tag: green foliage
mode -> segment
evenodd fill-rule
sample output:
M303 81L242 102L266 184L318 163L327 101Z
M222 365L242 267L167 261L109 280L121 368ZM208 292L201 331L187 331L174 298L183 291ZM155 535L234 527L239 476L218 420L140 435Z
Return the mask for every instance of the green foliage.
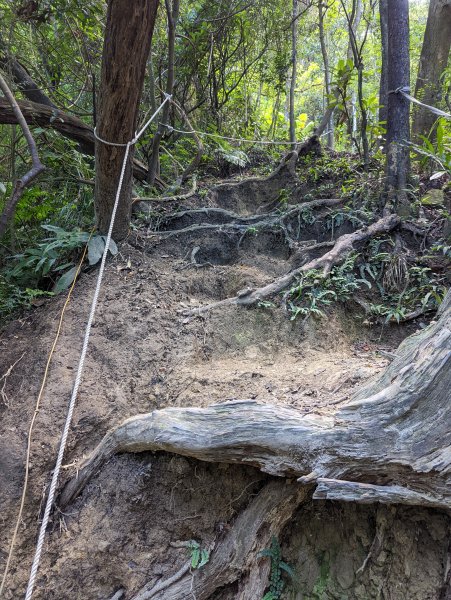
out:
M439 242L431 247L431 251L434 252L441 254L446 257L451 259L451 244L448 243L443 241L444 242Z
M271 567L269 585L269 590L264 596L262 600L278 600L280 599L286 583L282 576L284 572L292 581L297 580L293 568L282 560L281 548L277 538L273 535L270 548L262 550L259 554L260 557L268 557L271 561Z
M208 563L210 556L210 551L206 549L202 549L199 543L195 540L191 540L188 545L188 549L190 558L191 566L192 569L199 569Z
M395 322L399 324L408 314L417 310L425 311L430 310L436 310L440 305L446 293L446 288L442 278L438 277L427 267L410 267L406 274L406 285L401 291L397 292L383 290L381 297L383 302L378 304L372 303L369 306L371 314L376 317L383 317L386 323L391 322Z
M223 141L215 151L221 161L244 168L248 163L249 159L245 152L234 147L228 144L226 145Z
M273 303L274 302L261 300L257 303L258 308L266 309L270 309L275 308L275 304Z
M0 274L0 326L18 312L24 308L29 308L35 303L36 299L53 296L53 292L30 288L22 288L9 281L4 275Z
M423 142L422 146L411 144L412 149L423 158L420 162L423 168L426 168L430 162L435 167L430 179L433 180L446 175L451 176L451 123L446 118L439 118L433 128L435 132L435 139L433 143L428 137L420 136Z
M437 309L446 293L444 277L436 275L427 267L409 266L390 251L381 251L381 245L391 245L391 240L372 240L367 256L357 253L350 254L342 264L333 268L329 277L324 278L319 271L311 270L303 274L287 294L287 305L293 320L300 316L305 318L312 317L320 318L325 316L324 309L336 302L343 302L352 298L357 292L362 293L371 291L371 297L379 296L379 301L369 300L369 324L372 318L382 318L386 323L393 322L399 323L413 311L423 312ZM439 245L440 251L449 252L446 246Z
M359 255L355 253L348 256L342 265L333 268L328 278L324 278L321 272L313 269L302 274L298 282L288 292L288 303L292 321L299 316L307 318L311 316L319 318L325 316L323 309L338 301L345 301L351 298L354 292L364 285L371 289L371 284L367 279L356 277L354 270L357 259Z
M48 237L34 247L27 248L24 252L13 257L12 265L7 272L8 278L22 285L27 284L37 286L44 277L48 277L54 280L54 276L74 265L70 257L74 250L81 248L89 240L89 234L78 230L68 232L58 227L51 225L44 225L41 227L55 235Z
M47 237L35 246L28 248L21 254L13 256L10 265L4 271L4 279L19 290L21 288L37 290L40 286L52 287L53 293L58 293L68 288L73 281L77 270L76 262L78 257L78 251L88 243L88 259L89 265L95 265L102 257L105 246L105 236L96 235L92 237L89 233L78 230L66 231L59 227L52 225L42 225L43 229L53 234L51 237ZM117 246L111 239L109 250L114 256L117 252ZM17 296L18 299L22 296L20 292ZM27 293L24 298L29 298Z
M279 207L282 209L286 208L289 203L291 195L290 191L284 188L281 188L278 195L277 202L279 203Z

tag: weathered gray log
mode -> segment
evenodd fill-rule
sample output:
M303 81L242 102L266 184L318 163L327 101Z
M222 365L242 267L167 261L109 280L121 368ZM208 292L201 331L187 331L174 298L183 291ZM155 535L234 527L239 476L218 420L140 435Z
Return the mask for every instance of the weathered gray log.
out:
M348 404L327 416L321 415L304 416L294 409L283 406L262 405L254 401L227 402L204 408L168 408L130 418L107 434L62 493L60 505L65 506L77 495L92 476L114 453L121 452L166 451L207 461L253 465L265 472L279 476L308 476L307 480L330 479L372 485L371 493L374 501L394 502L451 508L451 405L450 401L451 374L451 290L443 302L439 320L404 341L397 350L397 356L377 380L359 391ZM361 501L362 491L356 486L354 493L348 488L345 500ZM388 490L380 490L380 486L397 486L396 496Z
M297 507L304 501L307 495L306 490L297 485L279 481L270 481L257 495L237 518L225 538L213 551L209 561L202 569L189 571L160 591L155 587L147 592L142 591L131 600L184 600L192 596L199 600L211 599L216 590L240 579L240 583L243 588L238 597L242 600L254 600L262 597L267 586L270 567L270 561L258 557L259 552L270 546L272 536L278 538L285 524L289 521Z
M418 492L396 485L376 485L352 482L333 479L320 478L316 480L317 486L313 495L314 499L341 501L350 502L357 502L363 504L368 504L376 502L388 504L400 504L418 506L417 505L435 507L436 505L434 499L431 500L429 495Z

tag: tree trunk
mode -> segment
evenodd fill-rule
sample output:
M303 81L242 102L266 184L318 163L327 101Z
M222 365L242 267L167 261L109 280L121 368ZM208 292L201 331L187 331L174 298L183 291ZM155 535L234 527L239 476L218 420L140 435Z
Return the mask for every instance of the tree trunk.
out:
M172 96L174 84L175 54L175 45L176 29L179 13L179 0L172 0L172 7L169 0L166 0L166 8L168 24L168 68L166 84L166 93ZM158 127L152 142L152 151L149 163L147 180L150 186L153 186L158 169L159 163L159 151L160 145L165 129L164 125L166 124L169 116L169 102L163 108L161 119L159 121Z
M381 39L381 69L379 93L379 123L382 123L386 128L387 116L388 90L388 72L387 68L388 64L388 0L380 0L379 5Z
M133 138L137 122L138 109L158 6L158 0L135 0L132 4L127 0L109 0L102 61L100 91L99 91L97 132L100 138L115 143L125 144ZM96 140L96 173L95 206L98 230L102 233L107 233L118 186L120 173L125 151L123 147L111 146ZM127 234L131 215L132 193L132 160L133 150L132 148L126 169L113 234L114 239L123 239Z
M347 15L349 35L348 53L347 54L348 60L352 59L358 74L357 87L357 93L361 115L361 122L360 135L362 143L364 166L367 169L369 162L369 145L367 132L368 120L367 111L364 100L363 93L363 77L364 67L362 54L364 42L359 46L357 39L357 33L363 14L363 4L361 0L353 0L352 11L350 16ZM357 127L356 104L356 93L353 89L351 99L351 121L349 125L352 140L356 140ZM356 141L356 143L360 154L360 147ZM343 7L345 6L342 0Z
M420 60L415 90L415 96L427 105L439 106L441 101L442 89L440 78L447 65L451 42L451 0L430 0L428 16ZM424 107L414 106L413 111L412 133L416 141L420 141L420 135L429 136L437 116Z
M323 57L324 69L325 87L327 99L327 105L330 101L331 89L331 77L329 59L327 50L325 29L324 28L324 18L327 7L323 4L322 0L320 0L318 7L319 11L319 33L322 56ZM327 141L327 145L329 149L333 150L334 144L334 134L333 113L332 113L328 122Z
M298 0L293 0L292 13L292 68L289 95L289 130L290 142L294 151L296 144L296 134L295 111L295 91L297 71L297 54L298 10Z
M409 101L401 94L395 92L399 88L409 88L410 76L409 37L409 5L408 0L388 1L388 84L387 145L386 181L389 202L399 214L407 215L410 211L406 190L410 166L408 145L410 141L409 114Z

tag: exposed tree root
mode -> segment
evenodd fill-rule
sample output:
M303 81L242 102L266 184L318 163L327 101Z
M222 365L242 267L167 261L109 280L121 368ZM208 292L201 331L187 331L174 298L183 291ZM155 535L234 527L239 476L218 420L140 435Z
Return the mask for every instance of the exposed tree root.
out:
M319 199L308 202L301 203L295 206L289 206L287 211L283 213L274 212L261 215L255 215L241 216L231 211L218 208L205 208L181 211L164 217L164 222L170 222L173 220L178 220L188 216L193 218L205 215L213 215L217 218L221 218L222 223L196 223L180 229L175 229L159 231L151 231L148 235L154 235L166 239L172 237L200 231L216 230L226 232L239 232L244 233L250 228L258 230L268 230L279 229L283 231L288 241L293 242L288 230L287 221L306 210L337 206L343 201L339 199Z
M281 189L289 190L294 189L299 183L299 179L296 174L296 165L298 158L298 153L294 151L286 155L275 170L267 177L253 177L234 182L227 182L217 185L211 190L210 197L214 204L226 207L237 205L250 205L252 199L258 199L261 208L266 209L279 198Z
M191 189L188 192L172 196L143 197L134 197L133 200L134 207L133 208L134 212L141 212L145 213L150 211L151 208L148 203L156 202L160 202L179 201L188 199L193 196L194 196L197 190L197 180L195 176L193 176L192 185Z
M284 222L306 210L314 210L326 207L332 207L342 203L343 199L326 198L328 199L318 199L301 203L294 205L287 205L285 212L272 212L264 214L246 215L242 215L225 209L213 207L205 207L197 209L184 210L176 213L164 216L164 222L169 222L187 216L212 215L223 219L227 222L235 222L250 225L257 225L261 223L271 222L274 225Z
M352 250L357 242L363 241L378 234L390 231L400 223L399 217L393 214L384 217L367 227L366 226L352 233L341 236L336 242L333 248L322 256L311 261L294 270L263 287L255 289L249 289L244 293L201 307L185 312L186 316L198 315L215 308L230 305L249 306L254 305L267 298L282 291L294 282L297 276L312 269L322 269L324 278L330 273L332 267L342 262Z
M171 578L152 587L147 586L131 600L185 600L191 597L201 600L213 598L216 590L239 580L242 590L239 595L240 600L253 600L263 597L267 584L270 567L269 561L258 557L258 553L270 545L272 536L278 537L286 523L290 520L294 512L307 496L306 489L298 485L280 481L270 481L259 493L239 516L226 536L216 547L211 554L209 562L200 570L189 570L189 563L185 565Z
M211 462L222 462L252 465L272 475L302 478L300 484L314 483L318 485L314 498L331 498L357 502L374 501L451 508L451 406L449 402L449 390L451 385L451 296L450 291L444 300L439 320L420 332L406 339L398 349L397 356L377 380L356 394L349 403L328 416L321 415L303 416L296 410L282 406L261 405L253 401L228 402L204 408L167 408L131 418L109 432L63 491L60 502L63 508L77 496L95 472L116 452L162 451L171 452Z

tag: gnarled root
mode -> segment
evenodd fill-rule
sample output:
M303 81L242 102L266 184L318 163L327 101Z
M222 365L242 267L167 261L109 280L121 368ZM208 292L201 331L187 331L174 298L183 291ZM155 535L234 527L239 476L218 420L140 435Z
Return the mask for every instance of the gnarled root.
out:
M147 600L151 598L157 600L184 600L192 595L198 600L205 600L212 597L216 590L239 580L242 591L239 595L240 600L254 600L262 597L267 584L270 565L269 561L259 558L259 552L269 546L272 536L278 537L286 523L290 520L294 512L307 496L306 490L294 483L276 480L268 483L237 518L224 540L212 551L209 562L200 570L189 571L189 566L180 570L181 576L165 585L160 583L153 587L146 586L131 600Z
M333 267L342 262L353 249L355 244L379 234L391 231L400 223L399 216L391 214L380 219L371 225L363 227L349 234L345 234L338 239L333 248L322 256L311 261L294 270L263 287L248 291L245 295L235 296L188 311L183 312L188 316L199 315L215 308L228 305L249 306L257 304L261 301L282 291L292 284L299 275L312 269L322 269L324 277L328 275Z

